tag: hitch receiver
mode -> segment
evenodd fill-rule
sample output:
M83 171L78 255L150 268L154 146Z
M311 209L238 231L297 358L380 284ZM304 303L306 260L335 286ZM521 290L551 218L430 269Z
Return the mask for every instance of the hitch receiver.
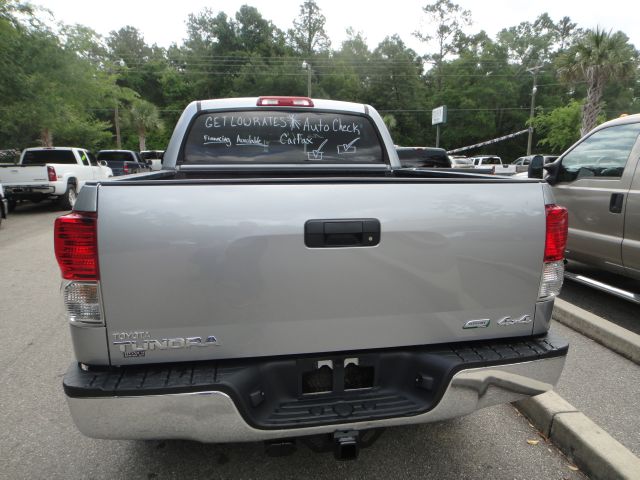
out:
M337 460L352 460L357 459L359 452L359 432L354 430L350 431L338 431L333 434L334 442L334 455Z

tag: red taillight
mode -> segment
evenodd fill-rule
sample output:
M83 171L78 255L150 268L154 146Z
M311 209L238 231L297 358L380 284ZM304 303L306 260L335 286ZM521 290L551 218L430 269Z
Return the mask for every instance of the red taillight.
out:
M57 181L57 175L54 167L52 166L47 166L48 180L51 182Z
M74 212L60 217L55 220L54 235L54 248L56 257L64 279L73 280L97 281L99 277L97 245L97 217L95 213L87 212Z
M310 98L306 97L276 96L271 96L267 97L260 97L257 102L257 106L282 106L305 107L312 107L314 106L313 102Z
M564 254L567 241L568 227L568 213L566 208L552 204L545 206L546 212L546 232L544 258L544 262L552 262L559 261L564 259Z
M129 172L129 165L126 163L124 163L123 166L123 172L126 174L130 173Z

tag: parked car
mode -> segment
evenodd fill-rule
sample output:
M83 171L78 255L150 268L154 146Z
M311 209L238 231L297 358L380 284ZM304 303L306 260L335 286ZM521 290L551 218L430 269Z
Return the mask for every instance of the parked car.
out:
M489 155L485 156L479 156L471 157L470 160L472 160L475 169L481 169L492 168L495 174L502 175L512 175L516 172L516 168L514 165L510 165L504 164L499 156Z
M76 358L62 380L71 414L80 431L91 437L117 439L188 439L212 443L288 439L322 433L331 438L338 458L355 457L363 430L436 421L466 415L478 409L547 391L558 381L567 353L568 343L548 331L554 299L561 285L567 212L554 204L549 186L543 180L522 180L437 169L407 169L402 166L382 117L369 105L292 96L209 100L190 103L178 121L163 160L163 170L128 179L102 180L84 188L73 212L55 220L54 244L63 279L62 293Z
M164 154L164 150L146 150L140 152L140 156L143 162L147 164L152 171L159 171L162 167L162 159Z
M0 225L2 222L2 220L7 218L9 207L8 201L5 196L4 194L4 190L2 184L0 184Z
M7 165L14 165L18 163L20 156L20 151L16 149L2 149L0 152L0 165L4 164Z
M138 153L130 150L100 150L97 155L97 159L100 161L104 161L113 171L114 176L126 175L130 174L146 172L151 170L150 166L143 161Z
M26 201L39 202L45 199L52 198L56 200L62 209L72 209L78 193L88 180L100 180L113 176L112 170L106 166L98 163L94 155L86 149L71 147L52 147L50 148L28 148L22 151L18 165L0 165L0 181L4 186L5 193L9 202L9 210L13 209L18 201Z
M468 168L472 169L473 167L473 160L464 156L449 156L452 164L452 168Z
M397 146L396 151L402 167L413 168L451 168L452 164L445 150L440 148L430 147L403 147Z
M546 179L552 188L558 203L566 207L569 213L569 233L566 251L567 258L619 274L640 280L640 171L638 167L640 152L640 115L636 114L616 119L602 124L583 137L552 163L543 167L549 172ZM530 176L542 177L542 164L530 166Z

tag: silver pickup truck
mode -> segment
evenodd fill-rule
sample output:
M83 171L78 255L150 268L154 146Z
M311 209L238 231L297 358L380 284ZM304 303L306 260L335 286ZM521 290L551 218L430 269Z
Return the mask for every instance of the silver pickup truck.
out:
M95 182L84 187L71 214L56 219L55 251L63 276L62 291L76 358L62 382L71 414L79 430L90 437L117 439L189 439L206 442L271 441L270 445L288 445L291 438L320 434L331 437L338 458L354 457L366 431L382 427L438 421L552 389L561 374L568 348L566 341L548 333L554 299L562 284L567 211L555 205L546 182L438 170L401 168L392 140L379 114L368 105L294 97L263 97L192 102L180 117L163 160L163 170L134 177Z

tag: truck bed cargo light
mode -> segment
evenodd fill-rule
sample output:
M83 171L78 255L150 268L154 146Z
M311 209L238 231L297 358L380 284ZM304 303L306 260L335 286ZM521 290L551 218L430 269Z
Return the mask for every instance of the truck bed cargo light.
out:
M283 106L306 107L312 107L314 106L313 102L310 98L306 97L276 96L269 97L260 97L257 102L257 106Z

